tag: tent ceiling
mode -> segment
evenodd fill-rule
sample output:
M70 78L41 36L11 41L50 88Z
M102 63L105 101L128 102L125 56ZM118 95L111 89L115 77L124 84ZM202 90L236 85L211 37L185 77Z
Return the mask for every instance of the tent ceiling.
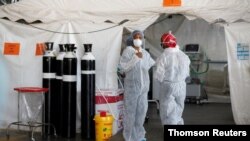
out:
M12 21L16 21L20 19L23 19L28 22L31 22L39 20L45 23L55 22L61 20L65 20L76 21L78 20L99 23L109 20L117 24L127 18L131 23L139 21L141 19L150 17L154 16L155 17L163 13L172 14L182 14L189 18L200 18L204 19L208 22L212 23L217 21L218 19L222 19L229 23L241 20L245 21L250 22L250 11L249 0L182 0L182 7L163 7L162 4L163 0L138 0L134 1L130 0L123 1L117 0L107 0L103 1L97 0L41 0L37 1L31 0L22 0L20 2L8 5L0 6L0 18L6 17Z

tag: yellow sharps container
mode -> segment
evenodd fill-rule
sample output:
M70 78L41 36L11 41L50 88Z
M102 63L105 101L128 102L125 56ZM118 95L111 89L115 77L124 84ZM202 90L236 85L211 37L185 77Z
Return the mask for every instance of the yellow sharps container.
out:
M100 115L95 115L94 119L95 121L95 127L96 137L96 141L109 141L112 135L112 128L114 119L112 115L107 115L107 113L105 112L100 112Z

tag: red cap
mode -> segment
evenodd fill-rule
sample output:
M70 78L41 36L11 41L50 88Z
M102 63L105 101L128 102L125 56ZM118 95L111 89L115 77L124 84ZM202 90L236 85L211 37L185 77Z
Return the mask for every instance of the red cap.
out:
M171 33L171 31L168 32L170 33L164 33L161 38L161 41L163 45L168 47L175 48L177 43L175 36Z
M106 117L106 112L105 111L101 111L100 113L100 117Z

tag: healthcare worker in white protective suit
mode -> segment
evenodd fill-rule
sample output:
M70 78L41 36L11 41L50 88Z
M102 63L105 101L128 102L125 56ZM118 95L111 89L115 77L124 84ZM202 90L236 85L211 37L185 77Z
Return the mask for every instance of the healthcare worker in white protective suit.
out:
M188 56L180 50L177 44L176 39L170 32L162 35L161 40L161 44L164 50L164 51L158 59L157 57L156 66L156 70L154 74L154 78L160 82L160 113L161 121L163 125L180 125L184 124L182 116L184 108L184 103L186 95L186 84L185 79L189 77L189 70L190 60Z
M155 62L150 55L146 50L142 48L144 35L141 31L135 30L131 36L129 40L128 38L127 44L132 46L127 46L124 50L120 59L120 66L125 74L124 83L125 94L124 92L124 107L125 107L123 124L124 126L123 134L125 141L146 141L145 136L145 130L143 126L147 111L148 107L148 103L147 99L149 88L149 69L153 66Z

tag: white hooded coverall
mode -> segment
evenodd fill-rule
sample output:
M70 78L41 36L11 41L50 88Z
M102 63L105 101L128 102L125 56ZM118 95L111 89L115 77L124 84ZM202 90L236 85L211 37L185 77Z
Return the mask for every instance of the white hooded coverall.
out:
M124 105L125 109L124 114L124 118L123 122L124 128L123 135L125 139L125 141L139 141L145 138L145 130L143 126L146 115L146 114L148 107L148 103L147 98L149 89L149 85L150 81L149 78L149 74L148 72L155 62L150 56L150 55L146 50L142 49L141 48L143 56L142 58L137 57L136 52L136 51L132 46L128 46L123 52L123 53L120 60L120 65L122 69L125 73L124 86L125 91L124 96Z
M154 74L154 78L160 82L160 114L161 120L163 125L171 125L184 124L183 117L182 119L182 115L184 108L184 103L186 95L186 85L185 80L189 75L189 70L190 60L188 56L180 50L178 46L174 47L176 48L166 48L159 58L157 59L156 70Z

